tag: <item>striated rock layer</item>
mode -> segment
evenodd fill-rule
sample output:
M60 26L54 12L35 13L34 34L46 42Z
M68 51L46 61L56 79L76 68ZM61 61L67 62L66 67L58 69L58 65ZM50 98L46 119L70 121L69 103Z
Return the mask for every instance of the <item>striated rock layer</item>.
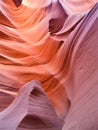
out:
M69 0L71 1L65 0L16 0L1 0L0 3L0 112L0 130L30 130L28 129L37 130L98 130L98 36L98 5L97 0Z

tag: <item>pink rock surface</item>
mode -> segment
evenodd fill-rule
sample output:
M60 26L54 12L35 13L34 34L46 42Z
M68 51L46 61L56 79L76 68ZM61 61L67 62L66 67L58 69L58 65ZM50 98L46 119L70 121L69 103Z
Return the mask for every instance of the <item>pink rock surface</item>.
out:
M0 3L0 112L0 130L68 130L98 130L98 36L98 5L97 0L75 0L58 0L40 0L40 2L37 0L29 0L17 1L1 0Z

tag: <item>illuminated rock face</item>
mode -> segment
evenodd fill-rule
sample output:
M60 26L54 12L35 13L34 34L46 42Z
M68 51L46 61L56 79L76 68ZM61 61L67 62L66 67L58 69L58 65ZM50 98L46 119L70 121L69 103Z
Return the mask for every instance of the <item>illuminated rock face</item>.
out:
M0 114L0 130L27 130L31 129L46 130L94 130L98 129L98 62L98 6L97 0L90 1L86 0L85 1L81 0L69 0L40 0L40 2L37 0L29 0L17 1L13 0L14 2L8 0L0 1L0 46L0 55L1 53L0 62L0 111L2 111ZM41 84L38 82L39 80Z

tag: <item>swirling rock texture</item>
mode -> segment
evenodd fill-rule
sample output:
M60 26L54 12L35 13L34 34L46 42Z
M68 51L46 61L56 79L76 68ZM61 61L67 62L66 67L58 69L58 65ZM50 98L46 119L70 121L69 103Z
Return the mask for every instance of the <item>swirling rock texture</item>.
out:
M97 0L29 0L1 0L0 3L0 112L0 130L98 130L98 5Z

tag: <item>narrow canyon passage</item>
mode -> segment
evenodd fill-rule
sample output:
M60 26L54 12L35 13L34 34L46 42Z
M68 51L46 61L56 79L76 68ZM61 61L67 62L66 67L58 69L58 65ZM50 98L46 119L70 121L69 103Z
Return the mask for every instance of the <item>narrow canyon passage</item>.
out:
M39 0L19 0L1 0L0 3L0 130L68 130L98 130L98 36L98 5L97 0L69 0Z

